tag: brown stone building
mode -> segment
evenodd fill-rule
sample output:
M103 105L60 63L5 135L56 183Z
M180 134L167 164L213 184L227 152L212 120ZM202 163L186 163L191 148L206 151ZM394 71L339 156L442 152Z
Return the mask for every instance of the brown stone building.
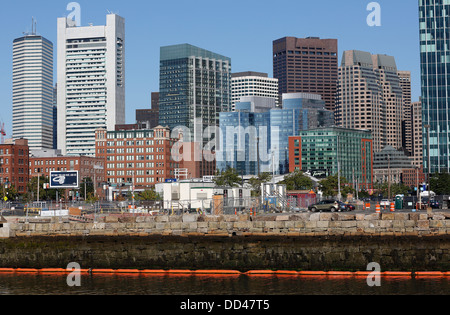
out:
M273 76L278 79L279 91L280 96L285 93L297 93L301 92L308 93L319 94L326 103L326 109L330 110L334 110L338 76L338 39L321 39L317 37L300 38L290 37L284 37L273 42Z

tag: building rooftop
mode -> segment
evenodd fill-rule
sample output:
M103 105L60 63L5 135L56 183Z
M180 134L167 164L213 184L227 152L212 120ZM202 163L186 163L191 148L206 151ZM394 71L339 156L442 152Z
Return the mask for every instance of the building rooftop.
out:
M259 77L268 78L268 74L266 73L257 72L249 71L245 71L247 72L243 72L233 73L231 74L232 78L243 77L248 76Z
M231 58L194 46L189 44L177 44L179 45L164 46L160 48L160 60L163 61L168 60L188 58L193 56L212 59L221 60L227 61L231 63Z

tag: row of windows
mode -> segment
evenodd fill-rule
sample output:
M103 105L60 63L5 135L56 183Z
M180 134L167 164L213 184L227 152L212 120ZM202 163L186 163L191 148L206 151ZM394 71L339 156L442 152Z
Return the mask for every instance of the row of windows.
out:
M335 52L330 52L312 51L301 51L295 50L297 51L292 50L288 50L287 53L289 55L308 55L327 56L337 56L337 53ZM286 55L286 51L284 51L274 54L274 58Z

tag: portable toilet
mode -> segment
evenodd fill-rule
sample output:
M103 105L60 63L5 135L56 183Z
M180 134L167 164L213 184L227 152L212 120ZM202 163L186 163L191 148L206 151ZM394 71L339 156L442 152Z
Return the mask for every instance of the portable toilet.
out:
M403 208L403 197L401 196L396 196L395 199L395 209L398 210L402 210Z

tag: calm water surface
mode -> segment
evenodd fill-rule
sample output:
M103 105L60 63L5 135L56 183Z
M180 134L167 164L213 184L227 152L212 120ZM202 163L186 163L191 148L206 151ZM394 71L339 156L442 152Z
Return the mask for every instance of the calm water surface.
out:
M433 278L419 278L401 277L381 278L381 287L369 287L364 277L329 277L301 276L248 276L244 275L232 276L152 275L81 275L81 287L68 287L65 274L12 274L0 274L0 295L448 295L450 291L450 278L439 277Z

